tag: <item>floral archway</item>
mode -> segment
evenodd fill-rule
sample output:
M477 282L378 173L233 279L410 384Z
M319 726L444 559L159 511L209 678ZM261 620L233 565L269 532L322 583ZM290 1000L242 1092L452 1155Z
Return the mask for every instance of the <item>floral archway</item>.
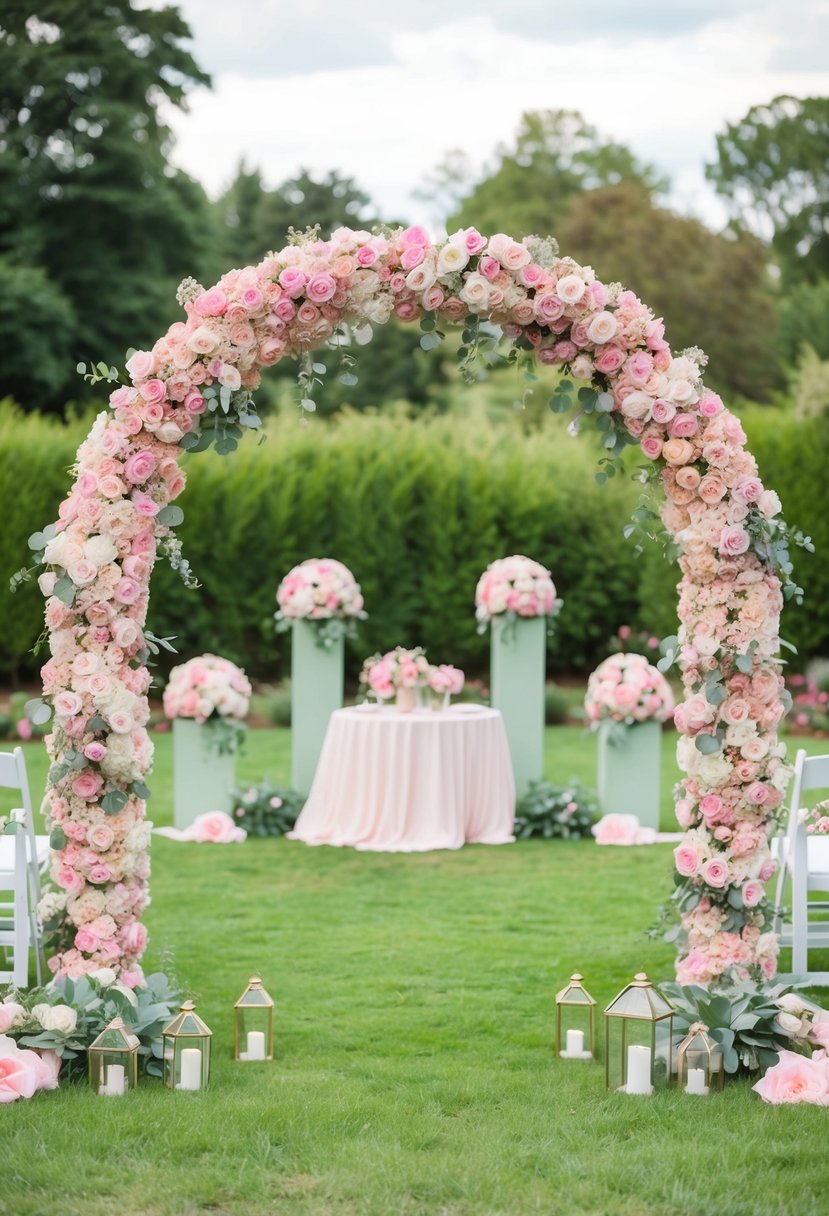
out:
M46 808L52 833L54 893L45 896L44 917L54 936L53 971L75 975L102 966L117 967L127 983L136 982L147 935L141 920L148 897L150 825L144 820L153 747L147 732L150 652L157 642L145 629L150 573L159 552L189 577L174 530L184 515L173 503L185 487L181 450L232 452L245 430L261 425L251 398L263 368L290 354L301 358L302 407L312 410L316 368L310 353L347 328L360 342L391 317L421 324L424 348L440 342L442 324L463 325L462 361L470 362L495 343L491 326L499 326L513 350L564 370L550 405L562 411L574 405L602 431L605 454L600 479L618 471L624 447L637 444L647 466L642 480L662 489L661 519L679 554L679 634L675 646L686 694L676 712L682 780L676 814L687 835L676 851L677 896L681 917L677 967L679 980L709 983L775 974L777 945L763 888L775 868L768 846L789 774L775 730L784 712L778 631L784 590L796 594L778 496L761 483L740 422L701 381L706 358L698 349L672 355L660 320L631 292L599 281L592 270L558 254L554 241L462 230L436 245L419 226L380 235L339 229L325 242L310 232L254 267L230 271L209 291L186 279L177 295L186 315L147 351L138 351L78 453L74 485L59 510L59 520L29 541L41 563L51 657L42 670L44 693L54 708ZM93 375L113 379L118 373L102 366Z

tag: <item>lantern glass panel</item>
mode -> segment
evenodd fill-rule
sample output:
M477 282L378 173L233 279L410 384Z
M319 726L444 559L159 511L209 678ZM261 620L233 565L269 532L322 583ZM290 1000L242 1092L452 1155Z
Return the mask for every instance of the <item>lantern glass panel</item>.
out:
M665 1086L672 1073L672 1038L673 1008L641 972L633 982L616 997L605 1010L606 1085L612 1089L626 1089L630 1092L650 1092L650 1086Z
M587 992L582 983L582 976L575 972L569 983L556 996L556 1036L555 1047L556 1053L572 1058L585 1058L595 1056L595 999Z
M165 1086L172 1089L190 1091L200 1090L207 1086L209 1078L212 1032L194 1012L192 1001L183 1005L179 1014L163 1031L163 1079Z
M88 1061L90 1084L94 1091L102 1095L119 1096L138 1086L138 1059L139 1039L128 1030L120 1018L116 1018L103 1030L90 1046L88 1053Z
M248 985L235 1005L235 1059L243 1061L273 1060L273 1012L274 1002L262 985L261 979L257 976L252 976Z

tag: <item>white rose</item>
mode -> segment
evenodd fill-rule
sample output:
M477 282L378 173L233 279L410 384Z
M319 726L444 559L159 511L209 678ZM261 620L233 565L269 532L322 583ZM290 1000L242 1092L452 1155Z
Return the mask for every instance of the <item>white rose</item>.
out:
M98 569L113 561L118 555L118 549L109 537L100 535L90 537L84 544L84 553L87 559Z
M727 746L741 747L747 744L756 737L757 726L754 721L750 719L728 726L725 737Z
M434 284L436 277L434 269L429 265L424 262L419 265L410 271L406 278L406 284L409 289L416 292L424 292Z
M732 775L732 764L722 756L714 754L715 755L702 755L697 767L697 773L701 781L706 785L712 788L716 788L726 783Z
M642 391L635 391L626 397L621 406L621 412L626 417L644 420L650 416L653 405L653 399L649 394Z
M116 973L112 968L99 968L89 973L89 978L95 980L103 987L109 987L113 985L117 977Z
M469 255L465 248L450 242L441 249L438 258L437 271L439 275L447 275L462 270L467 264L469 260Z
M389 319L392 309L392 305L391 300L385 296L367 301L363 309L363 314L366 320L374 324L381 325L386 323Z
M556 294L563 303L571 305L579 302L583 297L586 287L584 280L580 276L573 274L568 274L559 279L556 285Z
M488 305L490 293L490 285L487 279L474 271L466 280L463 287L459 293L459 297L473 308L485 309Z
M796 1037L801 1033L802 1029L801 1019L788 1012L781 1012L775 1020L783 1032L792 1037Z
M608 343L615 336L618 327L615 317L610 312L604 311L597 314L590 323L586 334L592 343L599 344Z
M32 1014L45 1030L68 1036L74 1031L77 1023L77 1012L72 1008L65 1005L51 1006L47 1004L39 1004L32 1009Z
M779 1008L783 1010L788 1014L799 1016L806 1012L807 1006L799 995L793 992L787 993L778 998L776 1002Z
M180 427L175 422L167 421L160 425L155 432L158 439L162 442L172 444L178 444L184 433Z
M593 361L589 355L582 353L577 356L571 363L571 371L573 376L580 380L590 380L594 370L594 366Z
M44 597L50 597L53 593L57 578L54 572L47 571L38 576L38 585Z

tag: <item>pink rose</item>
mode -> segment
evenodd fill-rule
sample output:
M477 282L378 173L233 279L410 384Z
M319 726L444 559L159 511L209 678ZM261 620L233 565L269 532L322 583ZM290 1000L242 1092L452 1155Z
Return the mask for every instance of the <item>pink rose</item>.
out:
M675 865L678 873L684 877L692 877L698 873L700 860L697 850L693 845L687 844L682 844L674 850Z
M166 385L161 379L152 379L147 381L140 387L139 391L143 401L149 405L157 405L162 403L166 397Z
M185 838L204 843L241 843L246 839L247 833L236 825L230 816L223 812L217 811L205 813L197 817L185 832L189 834Z
M714 857L704 864L700 872L704 882L708 885L719 890L727 884L729 875L728 864L717 857Z
M141 351L136 351L126 363L126 368L134 383L149 377L155 369L156 363L155 357L151 352Z
M738 556L746 552L750 545L750 537L747 531L739 524L725 526L720 533L718 544L718 550L724 556Z
M103 780L100 775L87 768L76 777L72 783L72 790L76 797L86 800L94 799L103 784Z
M148 449L144 448L132 454L124 464L124 475L127 481L133 484L144 483L156 469L156 458Z
M777 1104L805 1102L824 1106L829 1104L829 1069L825 1058L817 1058L817 1054L810 1059L792 1051L781 1050L777 1061L752 1088L768 1103Z
M228 303L225 293L219 287L213 287L199 296L194 302L193 309L199 316L206 317L222 315L227 309Z
M597 844L604 845L630 846L639 843L642 830L637 816L622 814L606 814L591 829Z
M19 1049L13 1039L3 1034L0 1038L0 1103L9 1103L20 1098L32 1098L38 1087L39 1070L35 1062L39 1060L35 1052Z
M87 839L90 846L100 852L104 852L112 846L114 839L114 830L106 824L100 824L91 828L87 834Z
M305 287L306 297L317 304L330 300L337 291L337 283L333 276L325 272L320 272L311 277Z
M754 880L750 880L743 885L742 890L743 903L746 908L751 908L757 906L762 900L764 896L764 889L761 882Z
M124 577L117 584L113 593L113 597L121 603L128 605L134 603L141 593L141 586L136 580L128 577Z
M83 753L86 758L95 763L99 763L107 755L107 748L102 742L94 741L86 745L83 750Z
M111 881L112 876L112 872L109 866L101 863L92 866L89 872L89 881L94 884L99 885Z

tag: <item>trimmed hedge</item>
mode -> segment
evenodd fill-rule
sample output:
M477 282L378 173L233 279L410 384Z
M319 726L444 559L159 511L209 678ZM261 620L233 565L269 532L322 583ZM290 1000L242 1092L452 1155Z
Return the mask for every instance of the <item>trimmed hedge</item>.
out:
M594 483L597 450L591 438L572 441L553 417L538 433L523 434L517 421L492 423L461 407L456 414L413 421L394 414L345 416L332 422L303 425L292 413L271 419L265 444L250 440L229 460L211 453L183 457L188 479L180 537L203 590L190 592L163 562L153 574L150 626L159 635L175 635L181 656L214 650L240 663L256 678L273 681L289 671L290 640L273 632L274 590L289 567L310 556L332 555L349 565L361 583L370 616L347 660L353 677L364 654L398 644L424 644L433 660L458 662L470 675L486 672L488 642L476 632L473 600L477 577L490 561L513 552L526 552L549 567L565 604L549 647L549 672L586 672L604 655L607 638L623 623L669 632L675 627L675 569L653 554L636 561L621 531L638 499L638 486L618 478L603 488ZM810 594L806 607L788 611L783 633L800 644L803 656L829 652L829 622L825 614L829 522L817 491L827 450L827 423L796 423L778 411L756 410L745 417L750 440L769 484L777 488L792 519L815 537L819 556L798 561L798 574ZM5 525L0 539L0 576L5 580L26 561L28 534L53 519L70 483L69 468L90 420L58 421L20 415L7 403L0 408L0 497ZM42 659L28 653L41 628L42 602L37 587L25 586L14 596L0 594L0 674L13 680L32 676Z

